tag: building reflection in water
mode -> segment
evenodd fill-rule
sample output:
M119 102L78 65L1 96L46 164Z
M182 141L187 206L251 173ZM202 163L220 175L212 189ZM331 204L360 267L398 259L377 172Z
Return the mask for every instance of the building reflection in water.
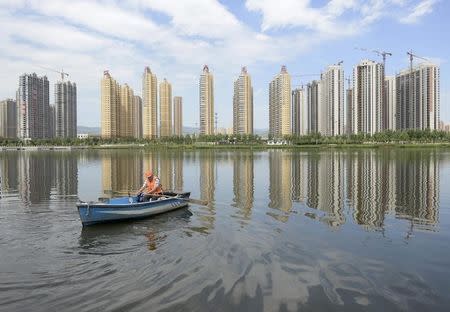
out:
M292 154L281 150L270 150L269 152L269 207L275 209L279 210L285 213L289 213L292 208L291 192L292 172ZM284 222L286 222L288 218L288 214L282 215L274 214L269 211L269 214L278 220Z
M174 186L173 179L174 175L173 168L173 155L169 155L168 152L164 151L160 154L159 161L159 170L158 170L161 183L164 190L173 190L173 184Z
M233 155L233 189L234 199L233 197L234 206L240 209L241 215L244 219L250 219L251 215L251 210L253 206L254 194L254 161L253 152L249 151L236 151Z
M66 152L56 152L52 153L46 152L5 152L0 154L0 179L1 183L0 187L2 194L17 194L25 205L37 204L43 201L48 201L52 195L76 195L78 191L78 173L77 156Z
M205 150L200 152L198 156L200 173L199 183L200 191L200 198L208 203L206 207L199 207L200 209L198 211L201 224L199 227L192 228L192 230L199 231L199 232L208 233L210 229L214 228L215 218L215 199L216 177L216 151L212 150Z
M10 192L16 192L18 188L19 183L18 170L18 159L17 154L13 153L0 153L0 199L5 195Z
M399 218L407 219L430 230L438 221L439 191L439 158L435 151L423 150L424 151L391 149L362 149L346 151L337 150L298 152L278 150L269 151L269 169L270 173L269 190L269 207L288 213L282 216L268 213L282 222L287 221L292 205L291 200L303 203L310 208L325 212L327 216L319 218L331 226L341 226L345 221L344 208L348 205L354 222L367 228L383 228L387 213ZM347 204L343 201L347 198Z
M115 194L122 194L135 193L143 183L143 159L142 152L130 152L116 151L112 150L102 154L102 173L103 195L109 197L113 196Z
M435 225L438 221L439 193L439 159L437 153L424 150L413 152L399 154L396 159L397 163L396 168L397 183L394 188L396 200L396 217L403 218L409 219L420 225ZM398 181L411 181L411 183L398 183Z
M114 194L120 194L135 193L142 185L144 181L143 175L145 171L152 170L160 179L164 190L183 190L183 161L184 151L135 151L131 152L117 151L112 151L102 155L102 175L103 191L105 196L111 196Z
M344 202L343 204L344 194L343 157L342 152L333 150L326 153L316 153L316 152L305 154L293 154L292 164L293 168L293 199L302 202L306 202L308 207L326 212L327 214L326 218L321 218L331 226L339 226L345 222L343 211Z
M435 225L438 221L439 191L439 178L438 159L436 153L431 151L383 150L364 150L353 153L347 157L347 197L353 210L353 216L356 223L370 227L383 227L386 213L395 214L396 218L408 219L423 225Z
M297 151L283 150L268 150L269 170L266 181L260 181L261 185L269 185L269 215L283 222L288 220L294 202L303 204L310 208L325 212L326 217L319 218L331 226L340 226L346 217L367 228L383 228L387 216L410 220L411 224L426 229L433 229L439 220L439 170L440 154L434 150L426 149L379 149L342 150L338 149ZM127 151L108 150L95 152L0 152L0 187L2 200L8 200L8 194L16 195L27 205L49 200L52 195L76 195L78 188L78 165L86 166L90 161L101 159L103 192L107 196L118 193L135 192L143 183L143 171L152 169L159 175L165 188L184 190L183 166L199 168L199 191L201 199L209 202L208 207L198 209L205 230L214 226L217 167L223 161L232 163L233 169L233 205L239 208L244 218L251 218L253 209L262 209L255 206L254 173L255 163L265 158L255 158L253 151L237 151L225 153L209 149L191 153L180 150L156 151L139 150ZM193 185L189 185L188 190L192 190Z
M177 150L174 154L173 162L174 162L173 168L174 168L174 183L173 189L176 191L184 191L184 180L183 176L184 172L183 169L184 153L181 149L180 151Z

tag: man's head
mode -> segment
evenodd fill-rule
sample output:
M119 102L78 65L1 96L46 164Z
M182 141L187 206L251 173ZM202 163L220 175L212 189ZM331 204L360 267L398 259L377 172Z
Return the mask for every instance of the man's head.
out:
M150 170L146 172L145 173L144 175L146 179L152 180L153 176L153 172Z

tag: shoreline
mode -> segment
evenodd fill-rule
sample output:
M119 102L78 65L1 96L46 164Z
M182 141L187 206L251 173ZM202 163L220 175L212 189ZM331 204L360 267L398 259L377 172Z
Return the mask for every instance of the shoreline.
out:
M348 144L316 144L294 145L277 145L255 144L218 145L212 144L194 144L190 145L178 144L157 144L153 145L135 144L116 144L94 145L82 145L60 146L0 146L0 151L61 151L84 150L100 150L123 149L183 149L188 150L207 149L230 150L242 149L257 150L282 149L292 150L295 149L327 149L334 148L338 149L355 148L427 148L431 147L448 148L450 147L450 143L384 143L368 142L370 143Z

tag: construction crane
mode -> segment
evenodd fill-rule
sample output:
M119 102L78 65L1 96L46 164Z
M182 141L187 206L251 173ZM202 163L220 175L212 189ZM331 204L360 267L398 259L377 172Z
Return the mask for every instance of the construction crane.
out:
M387 56L392 56L392 53L384 51L374 50L370 50L365 48L361 48L355 47L355 49L367 52L371 52L375 53L380 56L382 57L383 61L383 65L384 69L386 65L386 60Z
M413 58L414 58L423 59L421 60L429 61L429 60L423 57L421 57L412 53L414 52L411 50L407 52L408 57L409 55L410 65L410 72L412 72L413 68Z
M37 65L37 67L39 67L43 69L52 71L60 74L61 76L61 80L64 80L64 76L69 76L69 74L63 71L63 69L60 70L62 71L59 71L54 69L41 66Z

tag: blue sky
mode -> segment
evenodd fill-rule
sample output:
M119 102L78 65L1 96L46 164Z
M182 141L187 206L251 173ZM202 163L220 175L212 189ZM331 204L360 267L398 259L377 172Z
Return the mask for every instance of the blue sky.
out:
M196 126L198 122L198 80L203 64L208 64L215 77L215 104L220 127L232 127L232 86L244 64L252 76L254 92L255 128L268 128L268 84L284 63L292 75L319 74L326 66L344 60L345 76L350 76L353 66L363 59L381 60L376 54L355 50L355 47L385 50L394 54L387 62L387 74L394 74L409 65L406 51L411 49L417 54L438 63L441 68L441 119L450 123L450 71L449 67L450 43L447 36L450 29L450 1L437 0L269 0L224 1L204 0L91 0L87 1L27 0L0 0L0 98L15 97L19 74L34 72L47 75L52 84L58 80L58 74L41 68L46 67L58 69L63 68L78 85L78 125L100 126L100 82L103 70L107 69L120 84L128 83L137 94L141 95L141 76L145 66L149 66L161 82L166 77L172 84L173 94L184 97L184 126ZM293 77L293 86L306 83L315 77Z

